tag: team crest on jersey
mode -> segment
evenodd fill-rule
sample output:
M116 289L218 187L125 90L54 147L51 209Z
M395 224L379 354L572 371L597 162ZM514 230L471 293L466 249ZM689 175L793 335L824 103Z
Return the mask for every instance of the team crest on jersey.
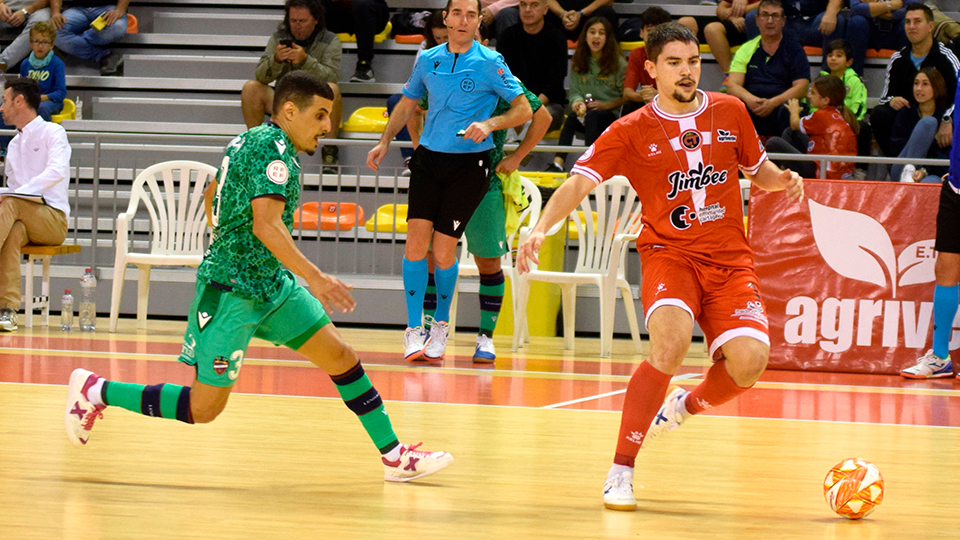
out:
M683 147L689 150L695 150L700 147L702 140L701 134L695 130L689 130L681 134L680 140Z
M738 138L729 131L721 129L717 129L717 142L736 142Z
M463 92L468 93L472 92L475 88L475 82L471 78L467 77L460 81L460 88Z
M268 179L275 184L282 185L286 183L289 175L286 164L281 160L273 160L267 167L266 174Z
M215 373L219 376L224 374L229 368L229 363L228 359L222 356L217 356L213 361L213 369Z

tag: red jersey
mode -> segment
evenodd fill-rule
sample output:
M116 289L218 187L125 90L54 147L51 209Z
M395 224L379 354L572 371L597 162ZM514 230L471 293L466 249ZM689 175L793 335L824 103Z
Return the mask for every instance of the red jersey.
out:
M836 107L826 107L800 119L800 130L811 138L806 153L817 154L840 155L848 155L855 156L858 152L857 138L849 124L845 120ZM829 162L827 168L826 178L838 180L851 178L856 165L852 162ZM818 161L817 166L817 175L821 178Z
M639 47L630 52L628 59L628 64L624 84L624 88L629 88L633 90L639 90L640 85L648 85L656 88L656 82L645 69L645 62L647 58L645 47Z
M637 243L638 249L657 245L672 248L706 263L726 267L753 267L753 253L747 243L743 223L743 210L739 180L739 169L755 175L768 157L743 103L737 98L719 93L697 91L702 104L696 111L685 115L672 115L660 109L657 100L633 114L623 117L610 126L578 160L571 173L583 175L598 183L617 175L625 176L636 191L642 204L642 227Z

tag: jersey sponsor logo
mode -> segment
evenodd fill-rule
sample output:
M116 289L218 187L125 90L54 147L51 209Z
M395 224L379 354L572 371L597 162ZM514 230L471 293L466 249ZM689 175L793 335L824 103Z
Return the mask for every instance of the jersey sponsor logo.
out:
M721 129L717 129L717 142L736 142L738 138L729 131Z
M760 323L767 327L768 322L761 302L757 301L748 301L746 308L735 310L733 316L738 318L741 320L748 320Z
M702 189L710 185L726 183L727 177L727 170L716 172L712 164L704 167L703 163L699 163L697 169L691 169L685 173L682 171L674 171L668 175L668 180L672 186L666 197L670 200L674 200L681 191L693 191Z
M658 147L656 143L651 143L649 146L649 150L648 157L651 157L662 154Z
M461 81L459 86L462 92L468 93L472 92L475 88L476 84L471 78L467 77L462 80Z
M498 75L502 75L504 74L504 70L502 67L498 69L497 73Z
M282 185L287 182L289 174L286 164L281 160L273 160L267 167L266 174L268 179L275 184Z
M670 215L670 219L673 226L679 230L684 230L690 227L693 223L698 221L703 224L722 219L725 215L725 207L720 206L720 203L715 203L701 209L699 212L692 211L688 206L682 205L674 209Z
M212 366L214 371L218 376L222 376L229 368L229 363L228 359L222 356L218 356L214 358Z
M680 139L683 147L689 150L695 150L701 146L702 138L698 130L689 130L681 134Z
M276 140L274 141L279 153L282 155L285 153L286 149L286 145L284 141L280 140Z

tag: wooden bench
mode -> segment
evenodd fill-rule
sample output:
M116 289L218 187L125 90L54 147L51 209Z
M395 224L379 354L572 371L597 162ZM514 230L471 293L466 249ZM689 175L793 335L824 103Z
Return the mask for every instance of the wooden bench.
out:
M27 256L25 293L24 298L25 310L24 308L25 317L24 326L30 329L33 325L33 314L36 309L42 309L42 326L49 326L49 293L50 265L52 256L79 253L82 249L77 245L44 246L29 244L21 248L21 253ZM41 292L40 296L34 296L34 265L35 261L42 261L42 271Z

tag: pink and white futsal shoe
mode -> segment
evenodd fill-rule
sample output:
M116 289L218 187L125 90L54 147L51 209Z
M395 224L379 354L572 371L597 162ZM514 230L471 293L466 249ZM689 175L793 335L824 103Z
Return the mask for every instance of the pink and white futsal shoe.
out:
M103 417L102 412L106 407L101 405L94 405L87 397L88 390L102 377L87 370L77 369L72 372L68 387L68 397L65 412L65 424L68 437L73 444L79 446L85 445L88 441L95 421Z

